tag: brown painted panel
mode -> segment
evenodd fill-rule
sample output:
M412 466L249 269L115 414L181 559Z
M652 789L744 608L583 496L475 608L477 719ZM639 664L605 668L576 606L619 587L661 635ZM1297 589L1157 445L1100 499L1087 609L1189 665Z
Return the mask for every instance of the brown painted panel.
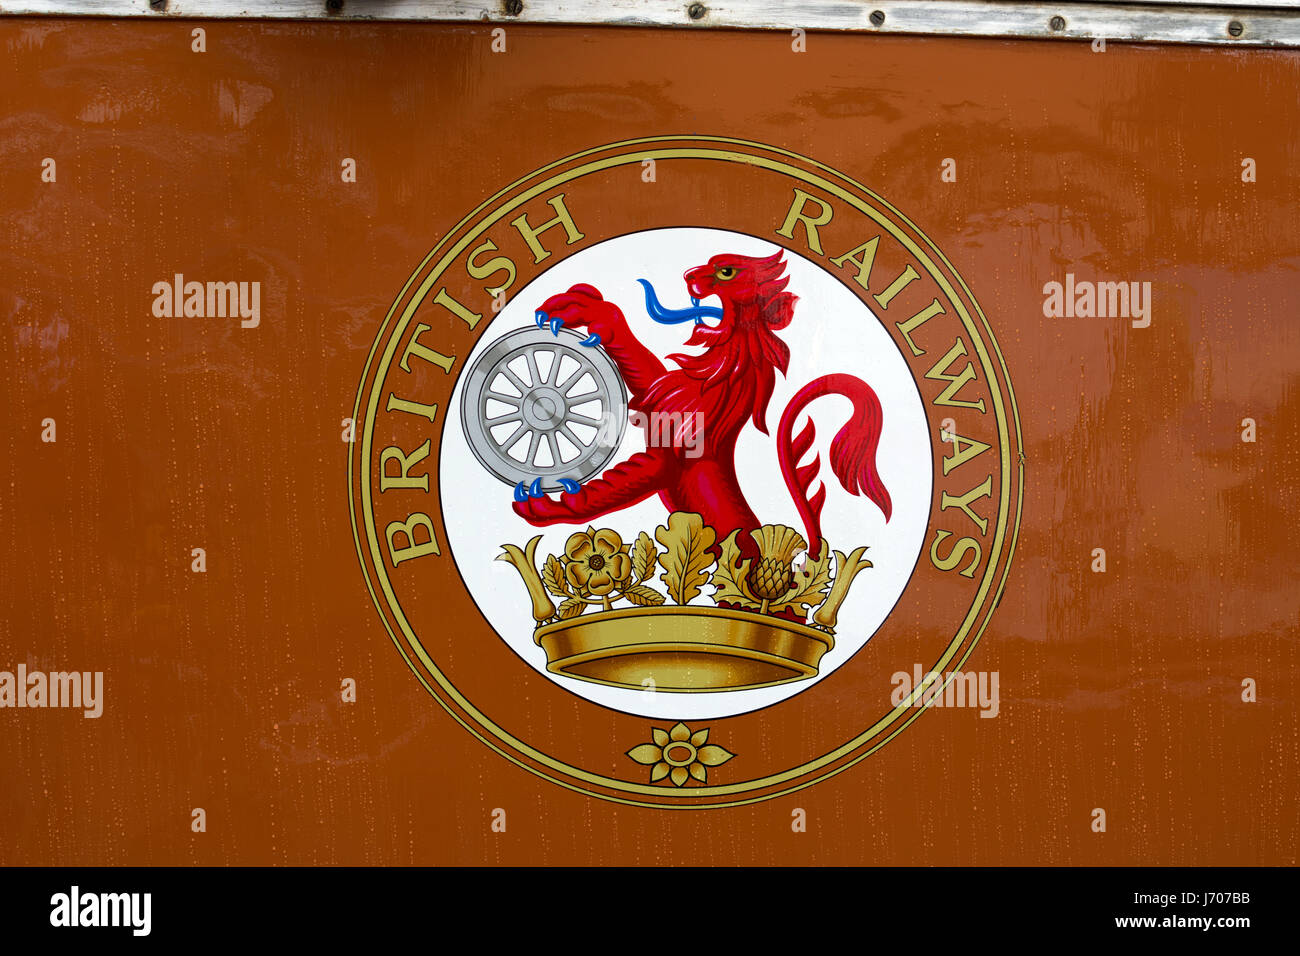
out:
M0 707L0 863L579 863L1295 864L1297 857L1297 430L1300 424L1297 142L1300 53L811 34L798 54L787 35L511 27L498 53L488 26L46 21L0 20L0 313L5 315L0 670L104 672L103 714ZM507 216L492 234L521 273L510 295L614 235L666 227L723 228L789 250L856 295L849 270L829 262L868 235L842 210L819 256L802 227L780 234L795 181L752 160L781 154L888 214L936 267L917 282L955 285L943 322L981 311L1006 369L972 386L1007 405L1005 436L989 413L973 435L1006 452L1008 576L979 640L957 645L967 668L1000 675L997 718L969 709L928 709L879 750L792 793L770 785L744 806L691 810L712 798L660 780L653 810L610 801L622 792L502 758L451 719L394 649L352 533L364 472L380 502L401 511L376 478L380 437L441 449L454 431L379 423L373 455L341 439L390 313L415 301L406 285L438 242L469 234L479 205L551 164L570 172L582 152L623 163L577 179L567 196L585 235L537 264ZM388 567L448 675L501 724L583 771L648 787L647 770L623 754L672 722L600 706L531 669L495 635L446 554ZM700 721L735 758L709 771L712 786L775 772L850 738L889 709L890 673L947 647L963 585L929 558L933 522L905 597L866 648L813 687L763 711ZM260 283L260 319L155 315L155 285L187 279ZM1078 280L1150 283L1150 317L1048 316L1046 284ZM490 299L463 274L448 289L483 319L473 329L427 299L411 308L465 368L470 349L497 338ZM877 309L935 424L942 384L924 376L955 334L910 356L897 324L926 304L910 302L907 316ZM654 183L622 144L655 137L654 149L734 150L750 159L661 155ZM803 333L803 293L787 336L796 354L835 358L836 340ZM454 378L425 364L411 378L449 416ZM482 473L483 514L505 512L511 489ZM879 248L890 278L911 262L888 239ZM551 188L519 207L533 225L546 219ZM500 564L501 601L520 601L521 584ZM682 306L686 290L659 288L666 304ZM949 449L933 445L936 481Z

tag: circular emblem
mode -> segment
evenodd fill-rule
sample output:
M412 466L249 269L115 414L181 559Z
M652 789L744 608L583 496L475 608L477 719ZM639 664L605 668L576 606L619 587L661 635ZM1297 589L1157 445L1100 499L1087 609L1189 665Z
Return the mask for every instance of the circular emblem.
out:
M349 480L357 552L377 608L397 648L436 701L487 745L527 770L566 787L618 802L667 807L733 806L789 793L838 773L882 747L933 702L933 682L962 668L996 608L1014 551L1023 479L1014 395L992 331L964 280L918 228L872 191L824 165L773 147L729 139L672 137L613 144L564 158L501 190L450 231L411 276L380 327L358 390Z

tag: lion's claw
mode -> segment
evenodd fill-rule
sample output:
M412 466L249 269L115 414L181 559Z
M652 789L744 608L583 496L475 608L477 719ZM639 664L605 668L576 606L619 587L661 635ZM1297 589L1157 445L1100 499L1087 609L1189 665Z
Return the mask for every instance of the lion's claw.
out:
M597 346L601 344L601 339L599 335L595 333L591 333L586 339L582 340L580 344L584 346L593 347Z
M547 494L542 487L542 479L538 477L526 486L522 480L516 485L513 491L513 497L516 502L526 503L533 499L546 498Z
M572 479L566 478L560 478L559 483L565 492L572 494L577 493L581 488L581 483Z
M622 314L615 305L604 300L598 290L588 284L576 284L566 292L552 295L540 304L534 315L539 328L549 327L556 336L561 327L588 332L587 346L598 344L599 340L591 342L591 333L603 328L605 323L622 318Z

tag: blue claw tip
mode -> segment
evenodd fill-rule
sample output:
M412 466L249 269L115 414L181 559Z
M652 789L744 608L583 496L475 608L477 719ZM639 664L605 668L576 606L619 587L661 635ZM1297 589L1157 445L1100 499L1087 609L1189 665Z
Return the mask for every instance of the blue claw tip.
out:
M547 325L548 317L543 311L537 311L535 314L535 322L538 328L543 328Z
M544 497L545 493L542 489L541 478L535 478L529 487L527 492L529 496L536 498Z
M562 478L558 481L566 493L576 493L581 489L581 484L573 479L566 478Z
M600 345L601 340L598 334L592 333L586 339L582 340L580 344L584 346L592 347Z
M554 336L558 336L558 332L563 326L563 320L558 317L552 317L549 321L551 331Z
M529 498L528 492L523 482L521 481L516 486L513 492L514 500L518 502L526 502Z

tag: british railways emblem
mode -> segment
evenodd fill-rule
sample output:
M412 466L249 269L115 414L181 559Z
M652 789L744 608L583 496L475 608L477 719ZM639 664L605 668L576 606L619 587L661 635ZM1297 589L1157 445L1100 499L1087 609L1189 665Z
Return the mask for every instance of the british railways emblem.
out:
M1011 564L1020 507L1022 463L1014 397L992 330L963 279L919 229L877 195L835 170L777 148L737 140L672 136L614 144L564 158L503 189L449 231L410 278L382 323L359 387L348 479L358 554L377 608L394 642L425 687L455 718L501 755L550 781L607 799L647 806L702 807L750 803L807 787L871 755L922 711L892 700L890 675L925 660L933 671L958 670L988 626Z

